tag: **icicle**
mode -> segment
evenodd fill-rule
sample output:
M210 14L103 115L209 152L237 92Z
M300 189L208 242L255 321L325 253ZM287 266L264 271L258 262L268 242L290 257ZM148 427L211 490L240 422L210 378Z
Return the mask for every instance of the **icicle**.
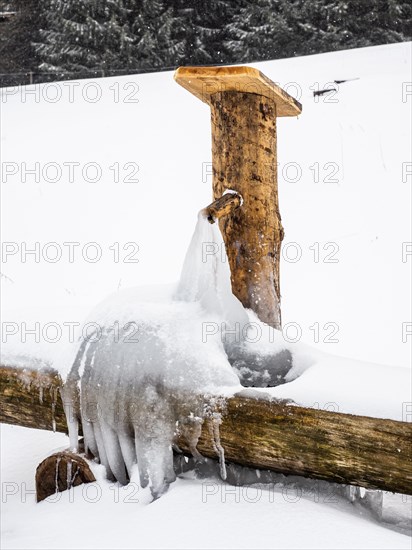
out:
M222 335L228 344L233 340L238 343L244 327L248 322L248 317L242 305L232 292L231 287L231 278L229 265L225 255L225 248L222 235L218 224L210 224L202 211L200 210L196 227L185 258L179 283L175 295L175 299L188 302L199 301L208 312L220 315L225 321L225 325L228 332ZM234 337L233 329L237 330Z
M59 456L56 461L55 476L55 493L57 493L59 492L58 481L59 470L59 466L61 459Z
M172 447L177 422L187 440L195 462L204 460L197 447L204 419L210 419L210 427L214 449L219 458L221 478L225 480L227 475L219 429L222 417L213 410L222 410L220 400L211 401L210 395L218 395L221 388L239 388L239 380L230 365L221 338L212 335L207 344L199 338L203 331L204 319L224 321L222 331L242 326L247 316L242 306L231 293L229 266L220 259L223 247L217 224L213 226L204 219L200 219L186 261L176 298L160 304L157 300L140 303L140 296L133 298L129 292L119 292L99 306L89 317L103 329L97 339L93 335L83 340L65 384L62 393L70 436L77 431L77 420L82 418L85 446L106 468L108 478L127 484L137 460L141 487L149 485L154 499L164 493L175 478ZM214 254L210 254L206 266L204 243L213 245ZM138 327L138 339L130 334L131 319ZM137 340L140 346L130 345ZM71 439L72 448L76 440Z
M224 449L221 444L220 439L220 431L219 427L222 422L221 413L212 413L209 426L210 426L210 432L212 437L213 447L215 451L219 458L220 471L220 475L223 481L227 479L227 474L225 462Z
M80 469L77 464L77 466L76 470L73 476L71 481L71 485L74 486L74 482L76 478L79 473Z
M189 449L193 457L197 461L203 461L204 459L203 455L197 450L197 445L201 434L203 422L202 418L191 413L188 418L186 418L182 421L179 424L180 431L185 439L189 447Z
M62 399L69 433L70 446L71 452L77 452L78 446L79 418L80 416L79 390L80 370L84 370L84 364L86 360L88 351L95 333L93 333L83 340L65 384L61 390ZM85 433L85 441L86 453L88 445ZM58 396L53 396L55 402ZM54 402L53 404L53 419L54 417ZM55 430L55 421L53 425Z
M55 407L56 405L54 401L52 404L52 429L55 434L56 430L56 426L55 413Z
M42 405L43 402L43 386L40 385L39 390L39 400Z
M51 388L52 396L52 406L51 404L52 410L52 428L53 432L56 432L56 422L55 415L57 399L57 395L58 389L56 388Z
M72 486L72 462L70 459L67 463L66 477L67 489L68 490L70 490Z

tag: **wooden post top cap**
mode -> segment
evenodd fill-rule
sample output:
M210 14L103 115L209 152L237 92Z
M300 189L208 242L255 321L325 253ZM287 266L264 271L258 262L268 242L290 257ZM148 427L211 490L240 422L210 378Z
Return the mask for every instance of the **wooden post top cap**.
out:
M210 104L210 97L217 92L230 91L236 91L240 93L252 93L266 97L274 100L277 108L276 111L277 116L296 116L300 114L302 110L302 105L258 70L254 68L245 66L235 66L231 67L223 66L217 67L180 67L175 71L174 80L204 102Z

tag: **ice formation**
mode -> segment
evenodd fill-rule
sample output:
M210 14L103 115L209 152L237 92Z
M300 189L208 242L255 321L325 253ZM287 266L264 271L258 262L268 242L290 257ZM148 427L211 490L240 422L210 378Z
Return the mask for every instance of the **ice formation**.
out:
M99 305L88 320L97 328L81 344L64 389L63 399L68 419L71 447L76 449L78 436L78 422L81 418L86 450L90 451L106 468L108 477L126 485L132 474L132 469L137 462L142 488L149 484L154 497L161 495L175 478L172 446L177 431L186 438L193 454L197 459L201 458L196 448L203 421L208 417L215 450L220 459L221 476L225 477L224 451L219 438L220 415L214 408L209 396L232 394L241 388L238 377L232 368L225 351L223 333L228 330L228 341L235 337L233 327L242 327L248 320L246 312L231 292L229 266L221 257L222 240L217 224L211 225L200 215L184 264L181 279L173 298L156 300L137 298L133 290L115 294ZM219 330L207 330L211 326Z
M222 237L217 223L209 223L202 212L200 212L195 230L184 261L181 277L175 295L175 299L187 302L198 301L208 314L211 321L220 321L219 330L223 332L222 337L223 342L239 341L243 328L249 321L247 313L240 302L232 293L229 266Z

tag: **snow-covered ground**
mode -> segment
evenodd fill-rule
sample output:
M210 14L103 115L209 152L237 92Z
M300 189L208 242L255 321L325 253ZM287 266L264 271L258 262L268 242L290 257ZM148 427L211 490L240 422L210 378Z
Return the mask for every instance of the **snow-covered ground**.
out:
M1 114L2 198L2 241L16 243L8 249L17 253L3 257L2 273L15 282L4 279L4 321L13 318L9 309L23 308L22 317L38 318L41 323L53 321L58 309L66 308L63 318L75 321L109 293L123 287L177 281L199 210L211 201L210 109L174 82L171 72L73 83L52 84L26 89L2 90ZM402 323L410 322L410 256L402 257L403 243L410 242L410 176L410 107L412 99L407 93L410 76L410 43L406 43L254 64L293 95L296 89L304 110L300 118L280 118L278 124L279 194L285 234L281 279L283 324L296 323L302 328L301 340L332 353L387 365L410 366L409 344L402 341ZM360 78L340 85L338 94L313 100L313 90L335 79ZM40 242L40 259L30 254L21 262L22 247L33 248L35 242ZM24 170L34 169L37 162L41 183ZM45 261L42 253L52 259L61 252L60 262ZM70 243L76 243L70 263ZM296 337L292 325L288 337ZM91 262L101 252L100 262ZM59 248L45 246L54 241Z
M211 201L210 129L209 108L177 85L168 73L3 90L1 94L2 226L2 343L5 353L33 354L48 359L62 372L69 370L72 350L72 323L82 323L89 310L106 295L128 287L177 281L198 211ZM274 395L291 398L300 404L400 420L411 420L410 365L411 322L409 277L412 262L409 212L412 172L410 161L410 44L394 45L254 64L303 103L303 114L297 119L280 119L278 131L279 188L281 213L286 232L282 264L282 312L286 345L294 350L295 367L291 381L270 391ZM68 444L65 436L2 426L2 481L3 485L2 524L3 547L12 548L136 547L409 548L411 539L374 524L370 514L339 497L337 503L307 498L289 499L280 491L250 489L246 497L238 487L239 502L228 494L234 488L214 480L212 488L189 477L178 480L164 497L149 506L144 491L127 503L126 491L103 480L100 467L97 503L80 487L54 503L35 505L33 495L22 498L24 490L33 487L34 469L43 457ZM336 86L338 93L314 98L313 90L329 87L327 82L354 79ZM139 290L139 295L153 296L154 290ZM77 526L67 534L66 524Z
M106 481L99 467L93 467L98 482L78 487L38 504L34 503L34 472L39 462L53 451L63 448L68 443L64 435L3 425L1 433L2 451L2 548L72 549L77 548L103 549L150 548L225 548L229 549L274 548L281 550L314 549L410 549L411 538L378 525L372 514L358 506L351 504L333 491L300 493L295 487L280 489L273 486L257 487L235 487L212 479L200 481L189 475L177 480L170 491L148 506L149 494L139 488L137 483L122 487Z

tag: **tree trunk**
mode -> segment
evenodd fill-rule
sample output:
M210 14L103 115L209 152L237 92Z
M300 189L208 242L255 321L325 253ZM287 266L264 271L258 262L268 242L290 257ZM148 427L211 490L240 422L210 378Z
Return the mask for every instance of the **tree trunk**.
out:
M213 177L213 193L216 200L228 189L233 189L243 197L243 206L219 221L224 240L231 272L232 291L245 307L253 310L262 321L278 329L281 328L279 273L280 254L283 231L278 201L276 151L276 105L273 100L255 94L226 91L217 93L211 96Z
M243 392L233 397L220 401L224 403L221 407L222 421L220 437L227 461L251 467L342 483L408 494L412 494L412 423L336 413L301 407L274 400L251 397ZM0 378L1 386L0 401L1 407L0 422L35 428L63 431L68 431L60 395L61 379L57 372L50 369L46 371L0 367ZM204 455L213 458L217 457L207 421L203 427L198 449ZM189 455L189 450L184 441L179 440L178 445Z

